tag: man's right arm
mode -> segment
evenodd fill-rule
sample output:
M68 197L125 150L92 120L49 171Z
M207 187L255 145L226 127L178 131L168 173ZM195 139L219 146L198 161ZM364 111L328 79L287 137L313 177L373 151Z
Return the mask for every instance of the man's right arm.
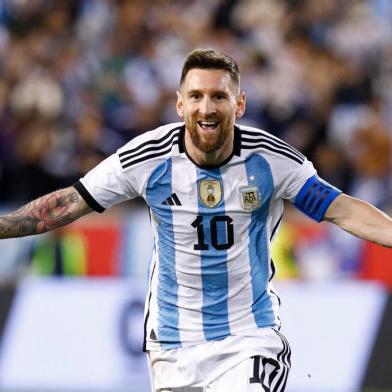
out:
M15 211L0 217L0 239L18 237L44 233L68 224L72 222L93 210L87 204L74 187L69 187L43 196L27 204Z

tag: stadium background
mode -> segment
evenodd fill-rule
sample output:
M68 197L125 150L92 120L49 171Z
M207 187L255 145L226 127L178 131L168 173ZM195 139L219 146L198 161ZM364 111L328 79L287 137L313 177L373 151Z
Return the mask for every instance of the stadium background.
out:
M150 0L1 0L0 7L0 209L3 213L43 194L71 184L117 148L140 133L167 122L176 121L175 93L184 56L195 47L220 47L239 61L242 74L242 86L248 96L248 109L242 123L260 127L286 140L312 159L321 176L351 195L361 197L392 214L391 159L392 107L392 2L388 0ZM149 391L144 357L140 354L142 335L142 314L148 258L152 247L146 208L137 199L102 214L93 214L64 229L39 237L0 241L0 391ZM288 206L285 220L273 249L278 272L277 284L281 292L283 328L293 345L293 371L288 387L289 392L323 392L392 391L391 332L392 252L350 236L326 224L317 225Z

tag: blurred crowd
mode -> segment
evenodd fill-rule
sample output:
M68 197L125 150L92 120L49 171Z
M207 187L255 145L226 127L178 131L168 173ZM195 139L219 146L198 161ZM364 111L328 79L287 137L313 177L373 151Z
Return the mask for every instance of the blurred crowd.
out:
M195 47L214 47L226 51L239 62L242 74L242 86L248 97L248 108L243 123L263 128L293 144L313 161L322 177L351 194L364 198L382 208L389 208L391 203L392 57L392 2L387 0L39 0L0 0L0 202L17 203L31 199L59 187L69 185L114 150L137 135L164 123L178 120L175 110L175 95L184 56Z
M362 198L389 212L392 206L391 146L392 128L392 0L59 0L0 0L0 205L17 205L58 188L70 185L109 154L140 133L165 123L179 121L175 111L175 91L178 87L181 68L186 54L197 47L223 49L238 61L241 69L241 82L248 98L247 112L241 123L262 128L282 138L299 149L313 161L321 176L348 193ZM302 262L326 259L325 266L331 267L331 252L339 249L346 263L358 263L358 244L351 246L354 237L334 236L333 231L315 237L313 250L308 241L297 252ZM294 237L288 225L282 229L283 251ZM321 246L318 239L326 236L330 239Z

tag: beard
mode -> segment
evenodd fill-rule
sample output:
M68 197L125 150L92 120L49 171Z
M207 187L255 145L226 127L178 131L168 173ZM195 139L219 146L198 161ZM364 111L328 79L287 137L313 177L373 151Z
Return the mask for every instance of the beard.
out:
M189 121L186 125L190 135L193 145L200 151L207 153L212 153L220 149L228 139L231 133L233 128L232 124L225 124L222 122L219 123L217 132L210 134L203 134L199 133L198 126L197 122L193 121Z

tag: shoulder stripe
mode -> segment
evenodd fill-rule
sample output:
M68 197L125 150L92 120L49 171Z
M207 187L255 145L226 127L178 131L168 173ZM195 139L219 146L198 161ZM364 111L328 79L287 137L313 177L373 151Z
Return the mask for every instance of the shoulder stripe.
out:
M133 160L130 161L124 164L122 164L123 169L144 161L158 157L166 154L170 152L171 151L173 146L179 143L178 140L174 140L168 149L164 150L161 151L154 154L147 155L143 157Z
M261 141L268 142L275 146L275 147L279 147L288 151L290 151L299 157L299 158L303 159L306 157L296 149L287 143L280 139L270 134L264 133L260 133L242 130L241 129L241 134L256 137L251 139L242 137L241 139L244 141L251 142L257 142Z
M260 144L245 145L241 144L241 148L244 149L254 149L260 147L268 150L285 156L295 161L301 165L304 161L304 159L301 159L291 153L287 152L286 151L271 147L268 143L258 143Z
M294 155L303 162L304 160L304 156L292 148L291 148L287 145L277 143L262 137L260 138L254 139L244 138L240 139L244 142L253 144L260 143L265 143L269 144L275 148L280 149L278 150L283 150L293 155Z
M263 137L267 139L290 148L301 156L304 156L299 151L286 142L270 133L261 130L258 132L246 130L241 129L241 134L257 137Z
M125 156L120 157L120 161L122 165L123 165L129 161L133 160L134 158L142 156L142 155L152 151L159 151L164 149L169 146L171 146L172 147L175 143L174 142L177 137L178 139L178 132L172 135L166 142L160 145L154 146L150 146L146 148L141 151L138 151L132 154Z
M119 154L120 158L127 155L131 154L139 150L148 145L157 145L162 142L169 138L172 133L181 129L181 126L180 126L170 130L169 132L159 139L156 139L148 140L132 149L124 151Z

